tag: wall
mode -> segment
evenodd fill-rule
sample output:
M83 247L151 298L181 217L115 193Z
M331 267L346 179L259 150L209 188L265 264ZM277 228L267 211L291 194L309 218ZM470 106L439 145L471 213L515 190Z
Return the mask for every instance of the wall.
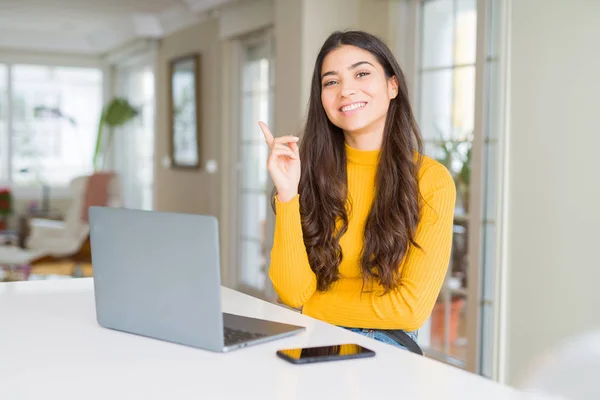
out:
M275 99L276 107L274 117L274 134L279 135L298 134L301 127L300 121L306 109L306 103L302 103L302 98L299 94L306 89L301 79L303 62L302 43L303 20L301 19L303 4L300 0L292 3L286 0L274 0L274 17L276 22L274 27L276 64L275 71Z
M218 215L220 200L220 185L219 174L210 174L203 170L181 170L163 167L163 158L169 155L168 81L169 60L196 51L202 54L201 73L201 158L204 162L213 158L220 166L221 76L221 44L218 38L219 30L218 20L211 18L199 24L164 38L159 45L156 70L156 146L155 193L154 202L156 210Z
M600 292L597 288L600 281L600 258L598 252L600 244L600 169L597 156L600 145L599 115L600 107L600 53L597 48L600 37L600 2L584 0L561 1L557 0L512 0L509 100L510 120L508 154L508 201L506 213L506 317L504 354L506 361L504 372L508 383L516 385L526 371L530 361L550 345L577 333L600 326Z
M302 14L302 54L303 56L301 81L304 87L301 93L301 105L307 106L308 102L315 60L323 43L330 34L336 30L345 30L358 27L358 16L360 0L331 0L327 1L315 0L304 0Z

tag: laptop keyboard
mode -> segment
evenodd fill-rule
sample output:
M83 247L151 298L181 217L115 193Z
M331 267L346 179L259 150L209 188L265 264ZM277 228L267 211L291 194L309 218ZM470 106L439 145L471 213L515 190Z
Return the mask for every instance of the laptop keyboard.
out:
M249 341L268 336L266 334L249 332L241 330L224 327L224 337L225 345L231 345L235 344Z

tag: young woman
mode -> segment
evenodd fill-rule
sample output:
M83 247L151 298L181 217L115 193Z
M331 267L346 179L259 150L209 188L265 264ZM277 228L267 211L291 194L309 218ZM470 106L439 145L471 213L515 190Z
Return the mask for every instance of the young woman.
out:
M442 285L449 262L452 238L455 189L452 177L443 165L423 155L420 133L412 112L403 73L388 47L375 36L360 31L334 32L325 42L316 60L312 81L307 120L301 142L294 136L274 137L265 123L259 123L270 149L267 166L276 190L274 204L276 215L274 241L269 275L282 302L292 307L301 307L304 314L401 347L402 341L389 332L406 333L416 341L416 332L429 317Z

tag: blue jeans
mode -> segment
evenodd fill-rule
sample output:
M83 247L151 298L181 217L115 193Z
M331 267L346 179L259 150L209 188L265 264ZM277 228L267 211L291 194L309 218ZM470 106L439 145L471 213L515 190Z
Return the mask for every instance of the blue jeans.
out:
M344 328L351 331L376 340L402 349L407 350L405 346L401 345L385 333L385 331L369 329L355 328ZM414 341L418 343L418 331L405 331L409 337L411 337Z

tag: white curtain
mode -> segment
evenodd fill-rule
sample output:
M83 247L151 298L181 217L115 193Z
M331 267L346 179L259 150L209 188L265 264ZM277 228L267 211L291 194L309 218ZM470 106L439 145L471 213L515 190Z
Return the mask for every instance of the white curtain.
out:
M139 111L139 115L129 123L115 131L113 149L115 170L119 173L121 179L123 200L124 206L128 208L152 210L153 204L154 130L154 117L155 113L154 98L154 74L152 63L149 61L116 68L116 91L117 95L126 99Z

